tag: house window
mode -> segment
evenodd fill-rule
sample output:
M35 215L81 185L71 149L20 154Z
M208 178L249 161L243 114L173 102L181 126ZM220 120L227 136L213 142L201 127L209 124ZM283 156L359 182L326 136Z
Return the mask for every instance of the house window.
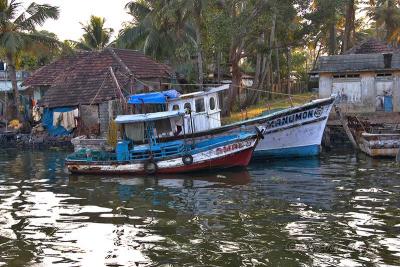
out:
M355 73L351 74L337 74L333 75L333 78L337 78L341 79L346 78L360 78L360 74L356 74Z
M191 111L191 104L188 102L184 104L184 110L187 111L185 110Z
M214 97L210 97L209 102L210 110L215 110L216 105L215 100L215 98Z
M203 98L199 98L195 100L196 113L197 112L205 112L205 105L204 100Z
M174 106L173 104L172 110L175 111L179 110L179 105L175 104Z
M377 75L375 76L380 77L391 77L392 75L392 73L377 73Z
M344 78L347 76L344 74L336 74L338 75L333 75L333 78Z
M347 77L345 78L360 78L360 74L348 74L346 75Z

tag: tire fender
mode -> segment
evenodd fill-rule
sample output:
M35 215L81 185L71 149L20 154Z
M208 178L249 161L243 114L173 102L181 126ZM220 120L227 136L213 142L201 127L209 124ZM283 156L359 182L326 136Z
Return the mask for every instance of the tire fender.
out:
M144 170L146 173L147 174L153 174L157 173L158 169L158 165L152 160L148 161L144 164Z
M193 157L190 155L184 155L182 158L182 162L186 165L190 165L193 164Z

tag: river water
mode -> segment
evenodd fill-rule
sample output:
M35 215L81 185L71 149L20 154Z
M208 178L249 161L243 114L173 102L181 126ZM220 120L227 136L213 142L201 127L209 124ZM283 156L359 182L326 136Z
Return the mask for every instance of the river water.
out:
M341 150L325 153L318 159L255 162L245 170L222 171L202 174L164 177L72 176L65 172L63 162L66 152L49 151L41 152L2 150L0 154L0 266L283 266L400 266L400 168L391 160L373 160L363 155Z

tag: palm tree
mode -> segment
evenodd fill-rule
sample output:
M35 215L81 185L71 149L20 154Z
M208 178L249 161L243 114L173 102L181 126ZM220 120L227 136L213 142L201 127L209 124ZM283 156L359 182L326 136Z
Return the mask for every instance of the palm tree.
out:
M11 0L0 0L0 49L4 56L8 65L8 69L11 81L14 95L14 106L16 110L14 115L15 115L22 120L19 110L20 102L16 74L16 62L19 53L33 45L39 43L54 47L59 42L52 38L35 31L35 26L42 25L48 18L57 19L59 15L58 7L45 4L40 5L32 2L26 9L23 8L22 3Z
M132 1L127 4L128 13L133 17L133 22L126 24L124 29L120 33L115 46L126 48L137 49L141 50L146 54L158 60L170 59L173 58L178 47L182 47L183 43L192 46L196 43L193 38L193 31L191 31L190 25L184 23L185 20L179 12L172 6L173 4L168 1Z
M104 27L106 21L105 18L100 17L92 15L88 23L86 24L81 23L83 29L85 33L83 35L79 43L77 43L76 48L87 50L101 50L105 48L110 42L111 37L113 33L113 29Z
M387 41L391 43L396 47L400 41L400 11L399 4L394 0L380 0L376 1L371 1L372 5L373 13L373 17L376 21L377 27L385 27L386 36L385 37Z

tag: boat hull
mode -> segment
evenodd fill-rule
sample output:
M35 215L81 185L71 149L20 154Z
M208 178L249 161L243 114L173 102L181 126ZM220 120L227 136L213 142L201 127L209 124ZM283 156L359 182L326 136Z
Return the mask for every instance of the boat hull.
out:
M263 122L256 126L263 131L265 138L259 142L255 150L254 158L271 158L294 157L305 157L316 156L320 154L322 138L333 103L328 102L300 110L291 110L274 119Z
M400 134L374 134L362 133L361 137L357 139L360 150L372 157L397 157L400 147Z
M254 119L247 125L248 127L255 126L259 128L263 133L265 138L260 141L257 146L253 155L254 159L275 158L302 157L310 157L319 155L321 150L321 143L330 112L334 103L334 99L330 98L305 105L300 107L292 108L263 117L265 118Z
M193 159L193 163L188 165L184 164L182 158L180 157L171 158L157 161L157 173L162 174L170 174L191 172L212 169L222 169L234 167L246 167L249 163L258 140L259 138L255 137L245 140L243 140L216 147L210 150L197 153L192 155ZM145 167L146 161L138 162L133 161L131 162L96 162L74 161L70 161L66 160L66 166L71 173L86 174L147 174Z

